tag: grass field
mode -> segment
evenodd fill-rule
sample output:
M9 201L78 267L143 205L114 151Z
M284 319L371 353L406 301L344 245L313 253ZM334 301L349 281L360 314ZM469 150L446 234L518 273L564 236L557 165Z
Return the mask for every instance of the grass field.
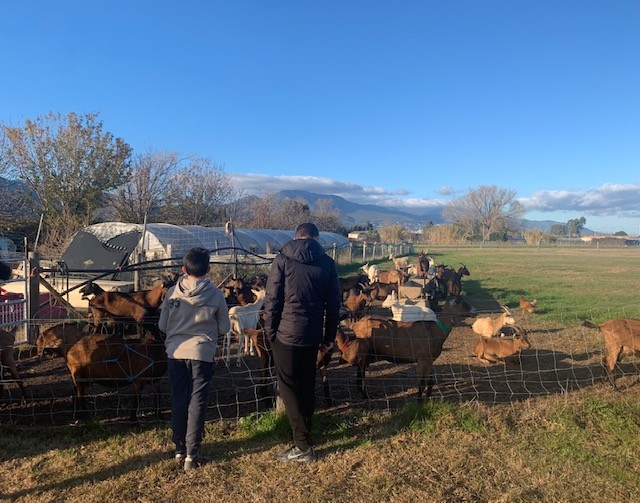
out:
M94 422L81 425L39 428L0 425L0 499L11 501L414 501L637 501L640 496L640 387L637 374L621 378L621 391L615 392L599 377L588 385L558 388L544 395L497 403L481 400L445 396L419 404L410 402L398 409L383 410L363 401L348 401L318 412L315 424L319 461L312 465L282 465L273 460L274 453L289 446L287 420L274 412L244 417L240 420L208 423L204 448L212 453L215 462L187 475L173 463L170 429L166 423L145 424L137 428ZM538 346L556 358L576 333L576 340L595 347L592 358L597 366L598 334L575 329L581 319L600 321L621 315L639 317L640 250L624 249L523 248L430 248L437 261L456 267L463 262L472 273L462 281L465 297L490 311L502 303L516 308L519 294L538 299L540 310L526 321ZM463 346L466 332L459 328L451 346ZM456 355L453 347L441 356L443 364ZM341 274L354 273L358 265L343 268ZM378 261L382 269L390 268L388 261ZM574 360L562 370L571 373Z

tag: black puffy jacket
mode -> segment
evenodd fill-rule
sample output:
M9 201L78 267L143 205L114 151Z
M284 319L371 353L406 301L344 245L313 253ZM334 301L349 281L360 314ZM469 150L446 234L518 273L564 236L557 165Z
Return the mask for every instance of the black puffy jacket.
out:
M339 320L339 311L341 302L336 265L331 257L326 255L321 245L314 239L294 239L283 247L272 263L267 282L264 308L265 312L265 328L267 337L272 341L276 339L284 345L303 347L317 346L323 342L328 343L334 341Z

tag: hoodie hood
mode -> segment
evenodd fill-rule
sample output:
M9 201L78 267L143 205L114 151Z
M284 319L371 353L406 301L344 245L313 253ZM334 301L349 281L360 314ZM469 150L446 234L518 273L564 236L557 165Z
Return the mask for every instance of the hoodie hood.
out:
M281 253L289 258L301 263L308 264L317 262L326 253L318 241L312 238L307 238L305 239L295 239L289 242L281 249Z
M179 280L174 290L174 297L179 297L186 300L191 304L197 306L201 306L211 302L211 300L215 293L214 285L208 279L193 279L183 275Z

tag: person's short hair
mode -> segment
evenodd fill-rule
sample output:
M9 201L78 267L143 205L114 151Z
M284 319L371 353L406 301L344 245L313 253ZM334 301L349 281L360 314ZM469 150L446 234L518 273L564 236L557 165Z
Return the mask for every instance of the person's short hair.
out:
M3 262L0 262L0 280L5 281L10 279L12 275L12 268L8 265Z
M209 270L209 264L210 254L209 250L200 247L196 247L188 250L183 258L183 265L187 274L191 276L200 277L206 275Z
M312 223L306 222L308 223L302 223L297 226L295 233L295 239L311 238L315 238L319 236L319 231L316 225Z

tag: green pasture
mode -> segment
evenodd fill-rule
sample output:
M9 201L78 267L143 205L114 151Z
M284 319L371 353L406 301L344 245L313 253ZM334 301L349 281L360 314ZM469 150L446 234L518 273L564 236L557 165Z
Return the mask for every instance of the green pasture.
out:
M640 317L640 248L554 247L538 247L519 246L515 247L428 247L428 253L436 261L457 269L464 263L472 275L463 278L463 294L471 301L498 311L501 304L517 309L520 295L524 295L526 300L538 300L537 318L570 324L583 319L599 322L619 316ZM360 265L353 263L339 266L339 274L348 276L355 273ZM394 268L391 260L371 260L382 270ZM416 248L416 252L410 256L415 260L421 248Z

